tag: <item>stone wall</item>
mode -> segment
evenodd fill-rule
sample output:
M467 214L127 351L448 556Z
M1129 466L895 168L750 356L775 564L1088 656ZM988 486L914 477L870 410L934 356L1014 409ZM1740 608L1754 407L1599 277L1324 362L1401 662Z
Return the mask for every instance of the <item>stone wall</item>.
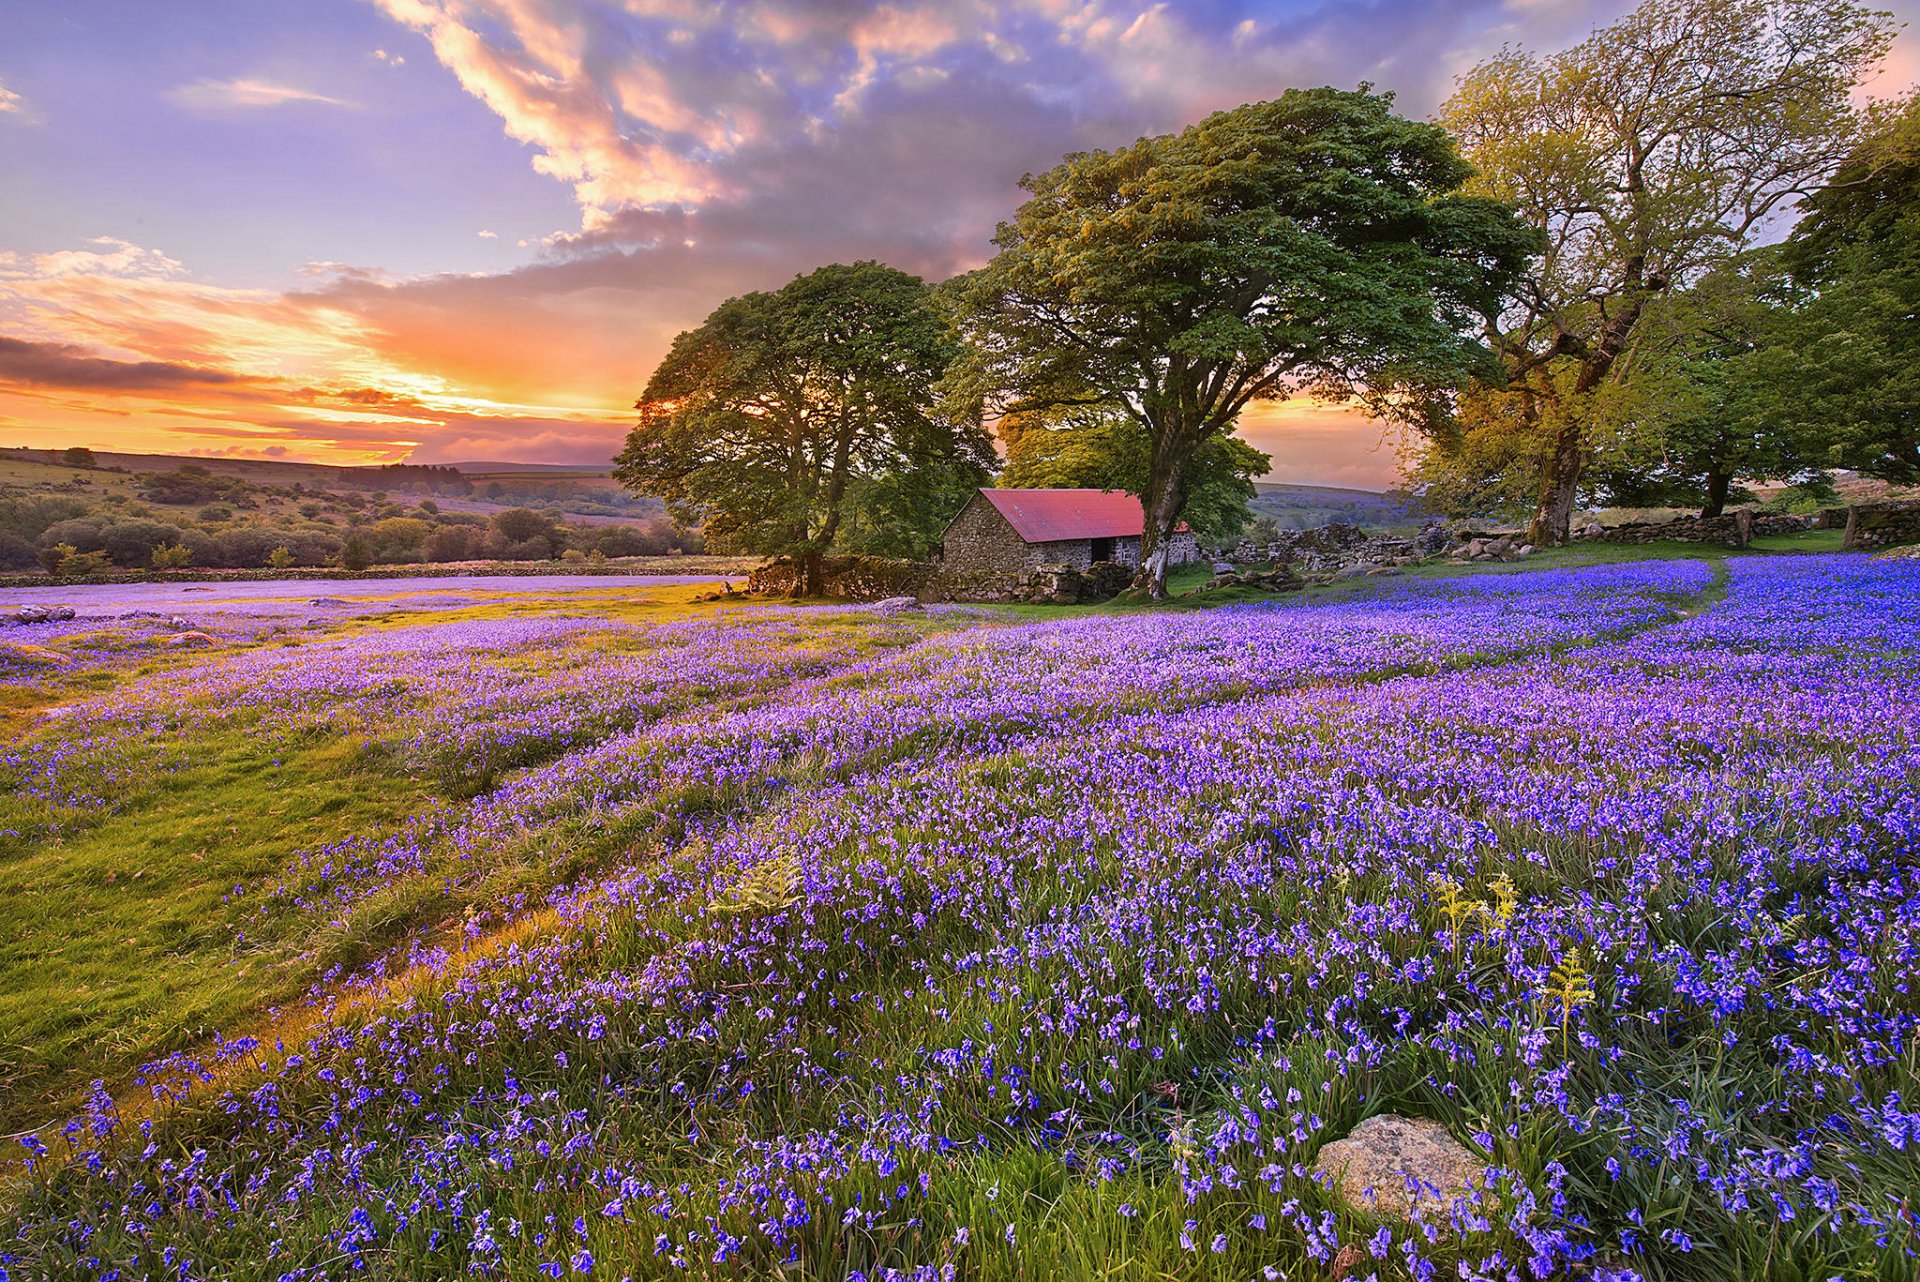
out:
M1920 542L1920 502L1888 502L1856 505L1848 509L1843 546L1848 549L1867 550Z
M1733 547L1747 547L1754 534L1754 514L1747 510L1740 510L1712 518L1686 517L1663 523L1632 523L1615 527L1603 527L1596 523L1576 532L1576 539L1591 542L1638 544L1667 541L1720 544Z
M977 492L955 517L942 536L941 563L947 568L965 571L987 571L1005 573L1029 566L1028 546L992 504Z
M1662 523L1634 523L1610 528L1591 525L1576 533L1576 538L1590 541L1637 544L1664 541L1721 544L1734 547L1746 547L1755 538L1803 532L1823 525L1825 517L1760 513L1747 509L1738 509L1713 518L1685 517Z
M866 603L908 596L922 603L953 602L1046 602L1062 604L1107 599L1125 588L1132 579L1133 568L1112 562L1072 565L1058 562L1015 573L965 569L934 563L854 556L828 557L823 564L823 591L827 598ZM746 593L771 596L796 596L801 588L801 569L795 560L780 557L761 565L748 576Z

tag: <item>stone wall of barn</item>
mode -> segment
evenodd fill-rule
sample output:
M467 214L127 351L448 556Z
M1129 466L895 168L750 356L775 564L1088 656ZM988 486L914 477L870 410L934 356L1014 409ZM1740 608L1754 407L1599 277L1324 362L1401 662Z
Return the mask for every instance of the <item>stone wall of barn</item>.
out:
M942 538L941 562L946 567L961 571L984 571L1010 573L1029 567L1026 545L1008 522L988 500L976 493L949 525Z
M1888 502L1857 505L1850 507L1843 546L1848 549L1873 549L1920 542L1920 502Z

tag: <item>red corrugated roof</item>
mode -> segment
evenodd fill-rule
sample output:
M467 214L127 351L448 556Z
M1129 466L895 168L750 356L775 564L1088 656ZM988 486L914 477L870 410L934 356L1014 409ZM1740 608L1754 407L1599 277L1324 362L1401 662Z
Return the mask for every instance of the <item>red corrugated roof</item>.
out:
M1144 518L1140 499L1124 491L1092 489L981 489L981 493L1010 524L1025 542L1035 543L1092 538L1139 537L1143 532ZM1183 532L1188 527L1182 522L1177 528Z

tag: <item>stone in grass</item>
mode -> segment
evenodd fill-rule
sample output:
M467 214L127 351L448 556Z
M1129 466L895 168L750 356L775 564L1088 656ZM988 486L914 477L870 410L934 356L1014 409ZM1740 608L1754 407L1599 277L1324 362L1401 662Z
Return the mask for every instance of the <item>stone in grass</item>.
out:
M10 664L25 667L44 668L67 667L73 662L69 655L37 645L8 642L0 642L0 664Z
M212 645L216 643L216 637L201 631L185 631L162 638L159 644L174 648L188 648Z
M896 596L879 600L873 603L872 609L879 613L888 614L896 613L917 608L919 603L916 598L909 596Z
M1313 1168L1356 1210L1397 1219L1410 1218L1416 1207L1429 1223L1444 1223L1454 1201L1470 1196L1483 1180L1487 1164L1453 1138L1442 1124L1429 1119L1382 1115L1363 1120L1346 1138L1323 1146Z

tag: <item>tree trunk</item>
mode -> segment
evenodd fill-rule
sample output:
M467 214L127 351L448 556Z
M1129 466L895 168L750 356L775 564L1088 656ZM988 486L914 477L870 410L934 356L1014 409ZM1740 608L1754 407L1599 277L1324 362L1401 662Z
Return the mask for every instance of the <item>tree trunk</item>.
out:
M1146 490L1142 496L1143 524L1140 562L1131 588L1157 601L1167 599L1166 575L1173 536L1186 502L1187 466L1191 452L1183 434L1173 431L1156 431Z
M1721 516L1724 512L1732 478L1730 473L1716 471L1709 474L1705 501L1700 514L1702 519L1709 519Z
M817 548L809 548L801 554L799 558L801 572L801 596L808 598L816 598L824 595L823 553Z
M1546 458L1536 510L1529 527L1527 541L1537 547L1561 545L1570 541L1570 525L1582 460L1582 433L1577 416L1562 414L1556 427L1551 451Z

